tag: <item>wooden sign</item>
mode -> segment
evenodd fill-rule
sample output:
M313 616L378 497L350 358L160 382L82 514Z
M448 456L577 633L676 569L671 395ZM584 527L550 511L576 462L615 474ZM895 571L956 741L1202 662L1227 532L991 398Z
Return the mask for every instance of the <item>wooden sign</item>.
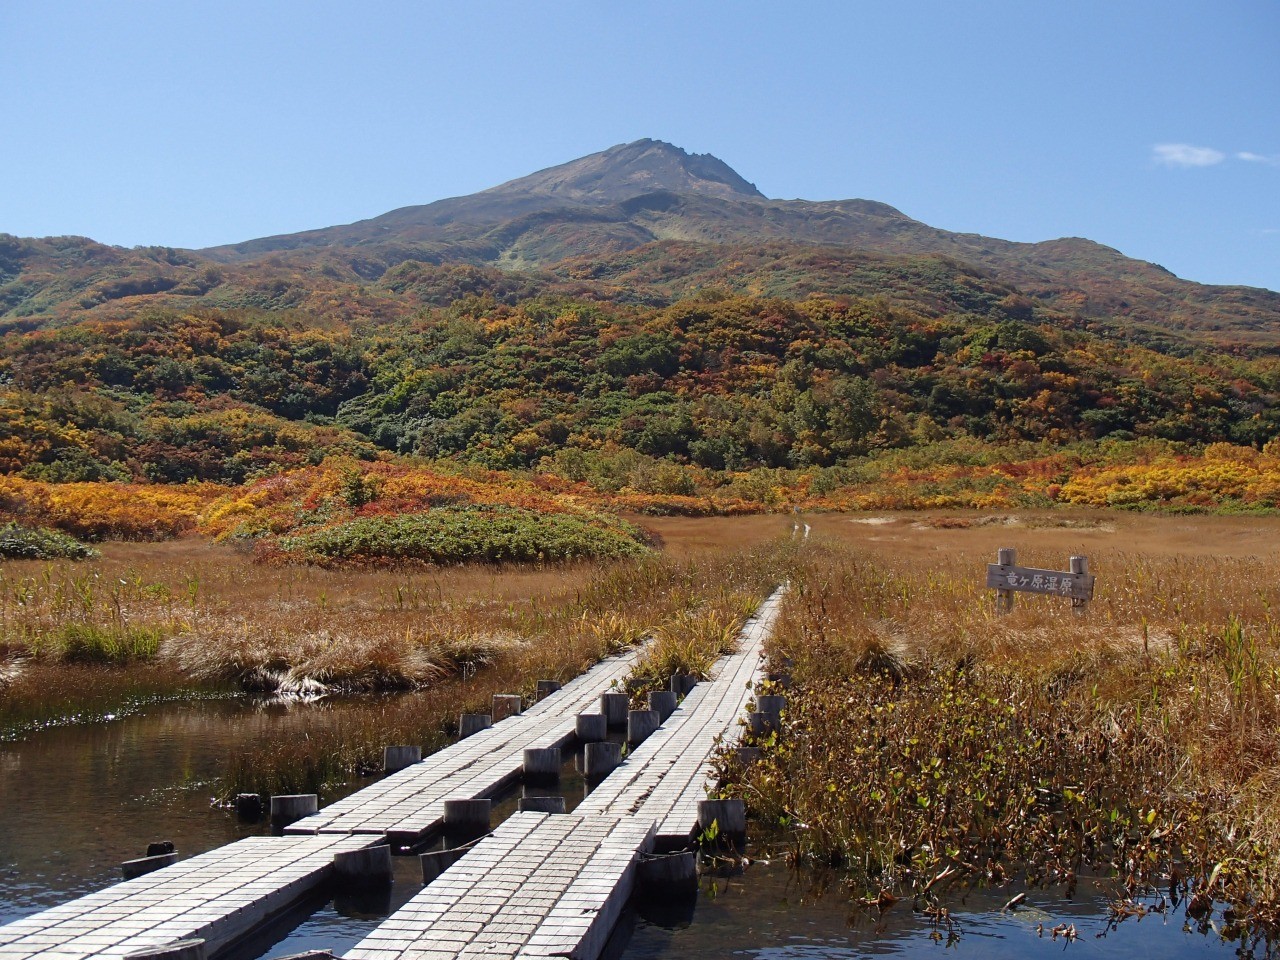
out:
M1007 613L1013 610L1015 592L1026 592L1070 598L1075 613L1084 614L1093 596L1095 579L1088 571L1088 558L1081 556L1070 557L1070 569L1066 571L1021 567L1016 564L1016 551L1010 547L998 550L997 564L988 564L986 586L996 590L997 612Z
M1091 600L1093 596L1095 579L1092 575L999 564L988 564L986 586L990 588L1061 596L1079 600Z

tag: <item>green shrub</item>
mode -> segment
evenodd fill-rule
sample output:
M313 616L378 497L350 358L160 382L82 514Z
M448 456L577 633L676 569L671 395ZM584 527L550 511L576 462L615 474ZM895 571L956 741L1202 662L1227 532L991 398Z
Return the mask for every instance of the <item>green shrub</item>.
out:
M96 557L98 552L63 533L43 528L29 528L10 523L0 526L0 559L84 559Z
M328 565L399 562L456 563L472 562L550 562L592 558L607 559L634 557L645 553L638 529L620 520L595 514L558 514L504 506L445 507L420 514L362 518L324 529L279 540L283 559Z

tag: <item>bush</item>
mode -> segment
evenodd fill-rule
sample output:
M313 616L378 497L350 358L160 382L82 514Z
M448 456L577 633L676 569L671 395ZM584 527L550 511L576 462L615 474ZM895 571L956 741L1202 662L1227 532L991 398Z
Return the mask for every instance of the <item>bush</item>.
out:
M30 528L11 523L0 526L0 558L11 559L85 559L97 556L97 551L62 533L44 528Z
M620 520L595 514L546 513L506 506L443 507L426 513L361 518L316 531L279 540L280 559L321 565L368 564L407 562L446 563L483 562L551 562L591 558L604 559L635 557L646 552L636 528Z

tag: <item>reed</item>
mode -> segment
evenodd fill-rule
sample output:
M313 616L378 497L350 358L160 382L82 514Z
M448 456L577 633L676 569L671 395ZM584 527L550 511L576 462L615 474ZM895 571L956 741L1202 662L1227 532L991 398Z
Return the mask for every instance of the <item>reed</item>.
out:
M830 541L814 544L797 569L769 655L792 679L783 733L766 741L764 762L746 771L724 770L771 838L800 858L840 863L867 902L904 890L931 897L950 884L1018 878L1026 882L1069 881L1085 870L1113 873L1127 897L1153 885L1178 889L1194 915L1229 901L1238 921L1273 925L1280 916L1280 881L1273 863L1280 850L1280 757L1273 732L1280 717L1280 626L1274 616L1280 557L1137 556L1117 549L1091 552L1091 565L1102 575L1097 598L1085 616L1075 616L1064 601L1027 599L1010 615L998 617L980 574L990 555L962 547L901 556L883 547ZM1054 557L1030 555L1023 562L1054 567Z
M701 641L714 641L721 650L727 637L730 642L746 610L752 609L773 587L783 555L773 548L679 561L654 556L632 563L599 568L569 594L516 608L505 622L508 640L486 649L482 663L472 659L411 693L378 701L377 707L333 724L322 723L305 739L282 739L228 758L221 789L227 797L240 792L323 792L377 770L384 745L400 743L421 744L428 753L452 741L460 712L485 712L495 693L520 693L531 698L538 679L569 680L605 657L652 635L672 645L692 623ZM664 669L671 661L665 655L644 657L636 674ZM665 685L670 673L654 674L655 685ZM699 648L698 657L710 656L710 649Z

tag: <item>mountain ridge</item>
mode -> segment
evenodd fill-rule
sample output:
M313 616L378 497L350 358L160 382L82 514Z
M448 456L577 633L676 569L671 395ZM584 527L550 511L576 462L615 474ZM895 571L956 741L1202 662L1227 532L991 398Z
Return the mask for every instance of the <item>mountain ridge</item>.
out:
M192 251L105 248L88 241L0 239L0 317L67 313L133 297L220 298L218 273L232 267L249 287L300 285L315 294L336 277L352 275L355 282L374 281L403 262L458 263L535 273L584 259L603 262L645 248L668 252L670 242L706 244L732 259L734 248L789 243L797 251L816 246L902 257L945 257L983 271L1038 303L1066 315L1140 326L1156 333L1217 344L1280 348L1280 293L1257 287L1200 285L1084 237L1024 243L934 228L883 202L860 199L822 201L770 199L721 160L709 154L691 154L667 142L646 139L619 145L470 194L402 208L352 223ZM282 298L271 293L249 299L274 309ZM284 301L306 300L306 290ZM678 273L682 265L672 262L667 272Z

